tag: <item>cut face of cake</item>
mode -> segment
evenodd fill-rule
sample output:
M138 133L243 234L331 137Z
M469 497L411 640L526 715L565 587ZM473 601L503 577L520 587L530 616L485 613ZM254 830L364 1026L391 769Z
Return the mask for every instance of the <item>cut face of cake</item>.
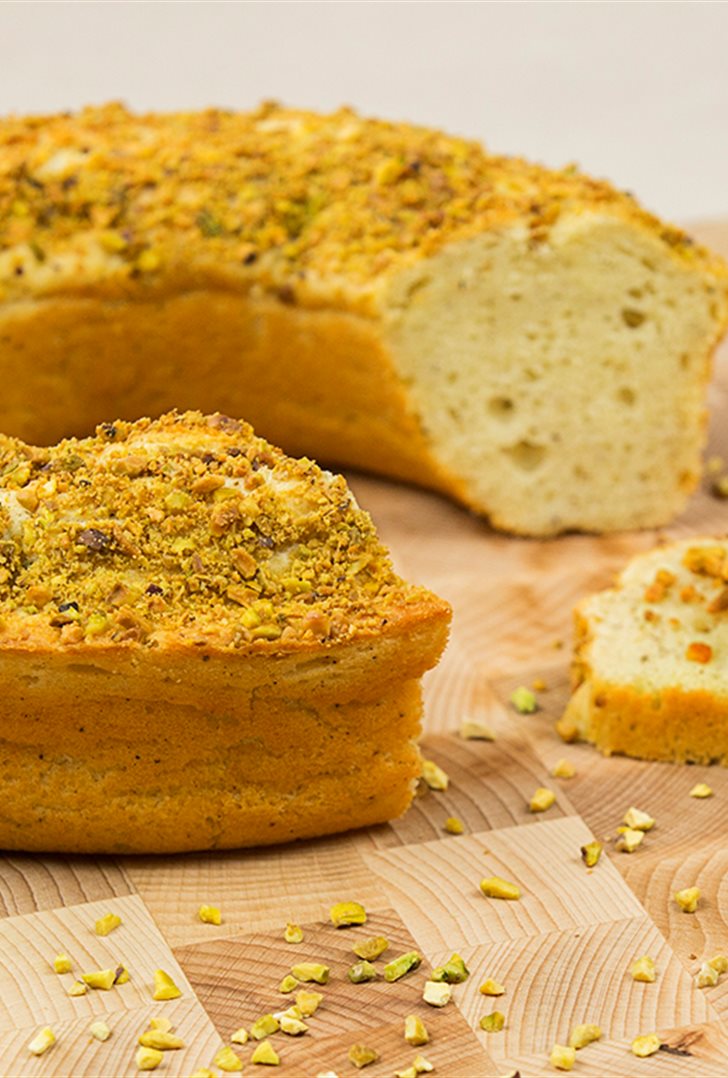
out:
M576 644L573 668L575 692L557 728L568 739L579 737L594 743L604 754L620 753L645 759L728 764L728 539L698 537L672 543L635 558L620 575L615 587L583 600L576 611Z
M0 754L3 778L0 848L107 852L170 851L271 843L343 830L396 817L407 808L421 767L417 744L422 706L419 677L436 662L446 640L450 608L427 590L406 584L396 574L367 514L358 507L343 478L326 473L310 460L292 460L258 437L247 424L218 415L170 414L154 421L106 423L91 437L39 450L7 436L0 439Z

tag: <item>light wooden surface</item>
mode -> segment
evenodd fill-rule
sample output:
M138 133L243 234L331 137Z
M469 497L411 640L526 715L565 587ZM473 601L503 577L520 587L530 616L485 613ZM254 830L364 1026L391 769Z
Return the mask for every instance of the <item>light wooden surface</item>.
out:
M632 553L655 543L655 533L529 541L500 536L441 498L367 479L352 479L358 498L373 514L403 574L430 585L454 604L452 642L441 664L427 679L426 753L451 776L446 793L424 792L404 819L359 833L262 851L114 860L10 855L0 858L0 1076L133 1076L136 1040L154 1014L169 1015L187 1048L166 1054L158 1074L172 1077L207 1067L234 1030L294 1002L276 988L294 962L323 961L333 970L324 1001L304 1037L273 1036L282 1076L356 1075L346 1056L354 1042L373 1046L381 1056L364 1074L391 1077L422 1052L442 1076L554 1075L547 1058L553 1042L565 1043L575 1023L598 1023L605 1038L578 1053L575 1075L722 1078L728 1073L728 974L712 989L697 989L693 979L701 960L728 948L728 770L603 759L586 745L565 746L552 729L567 696L571 608L580 595L604 584ZM380 933L391 941L386 959L413 948L424 955L420 970L397 983L349 984L353 940ZM606 842L607 855L588 873L578 849L590 836L613 837L626 809L633 803L655 815L658 824L635 854L618 853ZM122 962L131 972L129 984L77 998L67 996L73 976L53 974L50 964L59 950L71 956L76 974ZM420 998L428 969L460 951L472 973L443 1010L430 1009ZM712 497L705 486L667 534L728 531L728 504ZM711 451L728 456L728 356L724 353L711 394ZM370 920L364 928L336 931L328 921L328 906L346 898L364 903ZM483 899L477 885L485 875L501 875L520 884L524 897L513 903ZM546 681L534 716L518 716L507 703L513 687ZM175 1002L155 1003L151 998L153 970L165 969L184 992ZM497 735L494 742L463 742L454 733L465 716L488 723ZM404 1016L421 1015L432 1037L424 1048L411 1048L403 1039ZM644 953L654 957L659 972L655 984L634 983L627 973L632 961ZM658 1031L664 1047L652 1058L636 1059L628 1049L634 1036ZM704 894L697 914L683 914L672 900L674 890L695 884ZM557 803L542 816L528 813L528 798L542 784L558 792ZM26 1051L32 1036L50 1024L58 1043L39 1059ZM106 939L94 935L93 922L106 911L118 912L124 923ZM483 1034L478 1020L496 1008L507 1015L502 1033ZM202 902L222 908L222 926L205 925L195 916ZM571 780L554 780L549 769L564 755L578 768ZM303 924L305 942L289 946L281 936L287 920ZM487 976L503 982L507 993L495 1001L477 991ZM102 1017L113 1031L105 1044L91 1039L87 1027ZM687 795L703 779L715 789L715 797L700 802ZM450 814L463 820L466 834L454 837L442 829ZM705 233L728 248L728 228L711 227ZM247 1074L254 1073L248 1044L239 1050Z

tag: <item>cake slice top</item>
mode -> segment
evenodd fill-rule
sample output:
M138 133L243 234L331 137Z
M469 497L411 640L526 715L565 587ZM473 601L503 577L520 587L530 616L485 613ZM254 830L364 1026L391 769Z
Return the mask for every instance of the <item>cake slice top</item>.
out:
M249 425L221 415L169 413L159 419L102 424L92 438L66 440L51 448L36 448L0 435L0 647L187 646L239 651L286 652L376 637L424 619L448 620L448 606L425 589L409 586L396 575L368 514L359 508L344 479L321 470L313 461L291 459L256 435Z
M578 654L588 665L596 682L632 686L645 693L674 687L686 692L704 690L725 697L728 693L728 539L696 537L665 545L633 559L618 579L615 587L588 598L577 609Z
M157 293L213 283L245 288L255 284L308 305L329 301L337 292L366 309L379 279L454 240L515 224L537 246L565 214L613 215L655 236L670 257L725 279L725 266L679 231L642 210L631 196L570 166L560 171L486 152L479 143L421 127L362 118L347 108L325 116L266 103L250 114L214 110L192 113L134 115L118 103L61 115L6 119L0 122L0 287L7 298L52 294L135 295L141 290Z

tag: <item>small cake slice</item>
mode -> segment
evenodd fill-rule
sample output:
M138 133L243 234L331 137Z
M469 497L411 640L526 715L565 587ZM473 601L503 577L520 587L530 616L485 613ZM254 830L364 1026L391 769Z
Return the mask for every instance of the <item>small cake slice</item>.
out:
M584 600L576 609L576 643L573 670L575 691L557 728L566 739L581 737L593 743L606 755L617 753L648 759L728 765L728 538L692 538L663 546L633 559L619 578L615 587Z
M274 843L371 824L397 816L408 807L419 771L420 676L436 662L447 638L448 604L397 577L368 515L358 507L343 478L331 475L309 460L292 460L256 436L248 425L220 415L170 414L159 419L103 424L94 437L40 450L0 435L0 771L3 781L0 848L89 852L160 852Z

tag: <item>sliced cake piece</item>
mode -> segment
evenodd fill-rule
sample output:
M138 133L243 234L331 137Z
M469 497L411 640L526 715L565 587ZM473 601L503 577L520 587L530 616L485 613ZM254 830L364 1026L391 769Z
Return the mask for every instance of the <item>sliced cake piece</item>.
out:
M615 587L584 600L576 609L576 644L573 671L574 693L557 728L566 739L580 737L594 743L605 755L620 753L645 759L728 764L728 538L692 538L663 546L633 559L620 576Z
M37 450L9 437L0 438L0 767L3 779L0 848L94 852L174 851L280 842L374 823L402 814L409 804L421 765L417 745L422 705L418 678L436 662L447 636L448 604L397 577L369 517L357 505L343 478L321 471L311 460L292 460L253 434L249 425L220 416L189 413L150 421L105 423L94 437Z

